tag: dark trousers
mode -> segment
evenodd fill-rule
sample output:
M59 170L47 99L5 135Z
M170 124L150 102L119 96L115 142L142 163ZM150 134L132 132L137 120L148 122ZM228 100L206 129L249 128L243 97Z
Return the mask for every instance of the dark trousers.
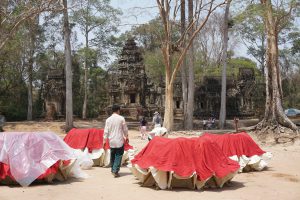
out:
M120 169L122 158L122 157L124 153L124 146L123 146L119 148L110 148L111 154L110 158L111 168L111 172L114 173L118 173Z

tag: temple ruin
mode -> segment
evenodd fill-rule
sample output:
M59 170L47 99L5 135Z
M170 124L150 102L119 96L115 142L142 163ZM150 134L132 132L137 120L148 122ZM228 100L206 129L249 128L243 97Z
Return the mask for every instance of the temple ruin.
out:
M48 72L48 73L46 82L43 89L44 108L45 118L47 120L53 120L61 116L64 116L65 110L65 77L64 70L62 69L53 69Z
M129 119L137 120L142 115L150 116L153 112L157 110L162 111L164 99L164 90L163 86L154 85L149 79L146 74L144 65L143 58L133 38L127 40L125 45L123 48L119 59L117 68L111 71L110 74L109 92L110 106L114 104L119 104L122 108L122 115Z
M114 104L119 104L122 108L122 114L128 119L136 120L142 115L150 117L155 110L160 111L163 115L164 107L164 101L165 97L164 90L165 87L163 81L157 85L151 82L145 71L145 67L143 62L143 58L133 38L131 38L126 41L119 58L117 68L110 72L109 96L110 98L109 107ZM250 68L239 68L239 73L237 77L232 76L227 78L227 117L252 117L263 110L261 102L264 100L257 98L259 96L263 98L262 92L264 91L263 86L259 87L255 79L254 69ZM212 116L217 118L219 114L221 95L221 76L205 76L200 81L195 82L195 103L194 116L198 118L204 118ZM178 76L174 84L174 119L182 120L183 118L182 84Z

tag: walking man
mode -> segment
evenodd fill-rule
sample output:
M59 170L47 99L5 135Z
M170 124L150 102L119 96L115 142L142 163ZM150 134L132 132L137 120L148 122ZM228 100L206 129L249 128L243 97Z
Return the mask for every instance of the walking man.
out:
M128 130L124 117L120 116L120 108L118 105L114 105L113 104L112 109L113 114L106 120L104 132L104 142L103 147L105 143L107 138L109 142L111 155L110 157L111 169L112 174L115 178L120 176L118 172L119 172L124 151L124 141L129 139L128 138Z

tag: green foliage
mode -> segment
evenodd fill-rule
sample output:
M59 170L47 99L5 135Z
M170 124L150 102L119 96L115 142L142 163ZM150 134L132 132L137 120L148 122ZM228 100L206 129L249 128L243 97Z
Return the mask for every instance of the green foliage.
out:
M255 76L257 77L261 77L262 76L260 71L257 68L256 63L251 60L247 58L241 57L237 58L228 59L226 73L227 71L227 77L231 76L232 77L238 77L240 68L253 68L255 72ZM195 73L196 81L198 78L198 80L202 78L204 76L221 76L222 70L223 69L219 66L213 66L207 67L203 65L202 65L201 61L197 60L199 61L195 63Z
M96 67L98 68L92 68L90 71L89 93L88 98L88 103L89 101L88 108L88 116L93 118L98 117L99 114L101 110L107 106L106 104L107 100L108 100L106 91L107 89L106 84L108 83L104 80L106 80L107 74L101 67Z
M144 55L145 67L147 75L149 76L151 80L157 83L164 79L165 75L165 67L163 61L163 57L160 49L156 49L155 51L146 51Z
M79 9L74 10L71 15L71 19L75 25L79 28L80 32L85 38L85 43L84 45L86 49L83 51L88 54L86 56L88 57L91 52L87 49L94 48L94 53L98 54L96 57L98 62L106 62L109 58L110 54L115 51L113 44L117 41L114 35L118 30L118 25L120 22L119 16L121 15L121 11L110 6L110 0L82 0Z

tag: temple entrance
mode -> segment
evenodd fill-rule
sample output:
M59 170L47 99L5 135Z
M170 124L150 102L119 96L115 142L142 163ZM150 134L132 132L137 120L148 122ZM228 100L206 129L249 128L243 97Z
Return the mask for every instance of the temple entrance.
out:
M136 95L134 94L130 94L130 103L136 103Z

